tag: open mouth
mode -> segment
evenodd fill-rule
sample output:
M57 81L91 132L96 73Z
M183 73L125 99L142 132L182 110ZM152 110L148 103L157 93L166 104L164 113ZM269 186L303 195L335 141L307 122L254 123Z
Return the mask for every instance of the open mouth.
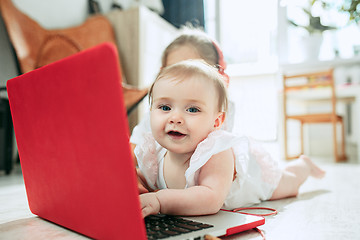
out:
M173 137L179 138L180 137L184 136L186 135L176 131L169 131L168 134L169 135Z

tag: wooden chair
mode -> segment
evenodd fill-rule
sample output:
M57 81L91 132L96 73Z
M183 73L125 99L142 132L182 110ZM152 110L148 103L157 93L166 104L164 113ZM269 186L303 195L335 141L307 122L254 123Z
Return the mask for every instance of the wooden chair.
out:
M292 75L283 75L283 104L284 126L284 137L285 159L291 159L299 157L304 151L304 124L325 123L331 123L333 131L333 142L334 154L336 162L344 161L346 160L345 149L345 143L344 124L342 116L337 115L336 110L336 99L333 73L333 69L326 71ZM327 101L331 106L331 112L325 113L316 113L298 114L290 115L288 109L289 93L296 91L306 94L308 90L319 88L324 88L326 87L331 89L331 98ZM296 156L289 156L288 151L288 147L287 124L288 120L295 120L300 121L301 127L301 154ZM342 137L341 148L341 154L339 154L337 143L337 135L336 131L337 123L341 124Z

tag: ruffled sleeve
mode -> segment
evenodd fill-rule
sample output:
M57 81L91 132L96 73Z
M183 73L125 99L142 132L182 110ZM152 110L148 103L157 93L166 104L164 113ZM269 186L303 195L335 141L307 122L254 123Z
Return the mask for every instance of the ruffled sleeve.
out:
M134 128L131 135L130 139L130 143L132 143L136 145L140 145L144 143L144 134L147 133L151 133L150 120L150 113L146 113L143 118Z
M159 156L166 150L163 148L156 142L151 133L145 133L143 136L144 140L141 145L137 145L134 151L137 159L140 171L142 172L147 182L148 186L154 190L158 188L156 183L158 175L159 163Z
M195 151L190 160L189 168L185 172L186 183L186 187L191 187L197 185L197 183L199 172L202 166L204 166L211 157L216 154L226 150L241 142L242 139L233 134L223 130L217 130L209 134L210 135L206 139L199 143Z
M264 182L274 186L277 186L280 179L282 175L281 170L279 167L278 163L279 162L274 160L271 156L259 143L254 140L250 138L249 141L249 147L251 155L256 161L261 169L261 173L262 179Z

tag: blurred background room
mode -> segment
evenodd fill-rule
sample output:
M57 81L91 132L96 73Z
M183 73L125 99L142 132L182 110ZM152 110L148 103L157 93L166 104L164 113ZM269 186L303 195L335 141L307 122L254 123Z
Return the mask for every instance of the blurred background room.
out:
M301 134L299 121L287 120L286 138L284 132L284 105L283 76L329 70L333 70L336 99L336 113L343 119L346 160L358 163L360 138L359 129L360 41L358 1L314 0L298 0L294 1L276 0L247 1L243 0L181 0L177 1L165 0L90 0L66 1L20 0L2 0L2 5L11 3L18 12L25 15L46 31L78 28L89 18L96 15L105 16L112 24L126 83L137 88L146 88L151 84L161 64L161 53L180 31L180 27L189 23L201 28L220 43L227 65L226 71L231 79L229 91L230 97L236 104L234 132L249 135L263 143L271 152L275 158L284 159L303 151L307 155L329 162L337 160L334 154L334 123L305 124ZM9 173L17 161L16 141L12 135L10 115L7 109L7 98L5 88L6 80L24 72L18 60L20 54L26 54L17 49L14 38L10 32L6 17L9 10L2 8L0 72L2 123L0 143L1 168ZM316 104L331 99L331 94L322 87L311 86L309 92L294 101L287 101L287 111L332 111L331 104L329 109ZM129 126L131 130L148 110L147 100L140 103L129 115ZM341 126L337 123L336 146L340 149L343 143ZM289 153L285 155L285 141ZM289 96L298 94L291 90ZM90 39L96 36L85 36ZM36 36L35 32L28 36Z

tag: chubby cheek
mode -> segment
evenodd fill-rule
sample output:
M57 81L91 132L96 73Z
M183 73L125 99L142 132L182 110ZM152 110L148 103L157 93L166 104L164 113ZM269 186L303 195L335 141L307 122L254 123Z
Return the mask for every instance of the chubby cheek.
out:
M150 114L150 125L153 135L155 136L161 132L161 131L164 127L164 122L161 117L157 114L153 112L155 110L152 110Z
M200 120L189 122L188 127L189 131L193 133L193 137L195 137L199 140L202 140L206 138L210 132L212 132L215 128L214 129L214 124L210 121L207 120L209 119L200 119Z

